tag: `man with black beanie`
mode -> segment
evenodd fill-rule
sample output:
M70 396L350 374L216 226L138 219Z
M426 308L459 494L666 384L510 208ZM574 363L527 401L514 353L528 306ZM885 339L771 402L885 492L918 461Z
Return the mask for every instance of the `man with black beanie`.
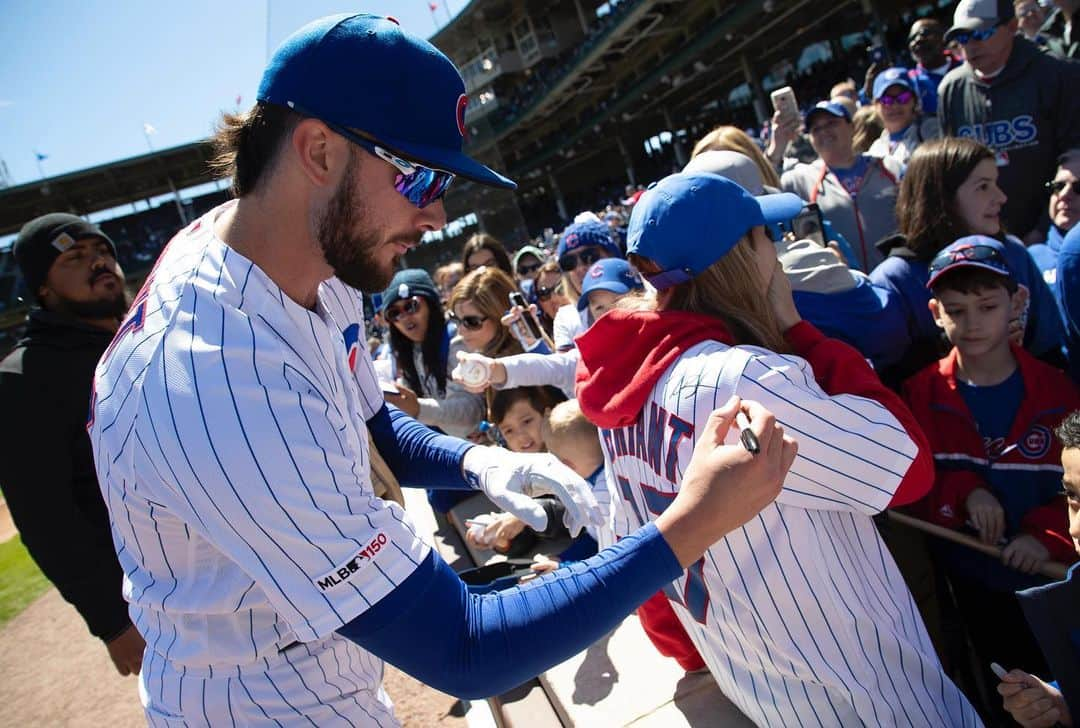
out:
M100 228L76 216L54 212L25 224L14 244L13 254L36 305L30 312L25 335L0 366L0 485L25 546L44 573L84 618L92 634L104 641L117 670L123 675L139 673L145 643L131 623L122 590L123 574L113 545L109 517L95 473L90 441L86 431L94 369L117 329L127 307L124 275L117 262L115 245Z

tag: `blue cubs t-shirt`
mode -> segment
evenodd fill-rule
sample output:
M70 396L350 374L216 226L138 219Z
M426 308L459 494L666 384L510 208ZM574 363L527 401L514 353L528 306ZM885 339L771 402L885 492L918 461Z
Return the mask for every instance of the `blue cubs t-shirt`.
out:
M1024 396L1024 385L1020 370L1016 368L1010 376L999 384L987 386L979 386L957 381L958 390L975 420L979 432L983 439L987 457L992 460L1000 456L1006 444L1005 442Z

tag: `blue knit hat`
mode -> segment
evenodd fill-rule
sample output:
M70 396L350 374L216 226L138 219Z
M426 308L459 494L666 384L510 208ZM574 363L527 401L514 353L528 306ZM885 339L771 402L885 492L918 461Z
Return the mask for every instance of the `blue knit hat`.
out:
M621 257L622 253L612 237L609 226L599 221L590 220L571 224L565 229L560 236L557 251L556 258L560 258L567 253L583 247L596 246L603 247L612 257Z
M468 101L461 76L451 61L430 43L404 31L394 19L367 14L339 14L315 20L289 36L275 52L264 72L257 94L258 100L292 108L304 115L362 132L404 158L487 185L513 189L516 183L461 153L465 133L464 114Z

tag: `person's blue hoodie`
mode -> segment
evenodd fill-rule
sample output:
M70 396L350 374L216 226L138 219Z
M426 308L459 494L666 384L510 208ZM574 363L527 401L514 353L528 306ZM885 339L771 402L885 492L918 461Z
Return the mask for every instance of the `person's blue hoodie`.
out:
M918 259L904 244L901 236L882 241L881 246L890 247L890 255L869 274L871 281L894 292L899 299L907 323L906 330L899 332L898 346L907 351L903 368L908 375L942 356L937 347L942 335L928 308L931 293L926 286L929 278L928 263ZM1042 358L1058 356L1065 346L1065 330L1055 297L1045 282L1035 261L1021 242L1013 236L1006 236L1004 243L1007 262L1016 280L1029 290L1029 307L1023 347L1036 356Z
M1073 227L1065 236L1058 255L1055 293L1061 303L1068 345L1070 372L1074 382L1080 382L1080 224Z
M821 293L806 291L793 291L793 298L800 315L828 336L850 344L871 361L878 370L896 364L905 353L906 321L899 299L890 289L873 284L866 276L858 275L856 285L848 291Z

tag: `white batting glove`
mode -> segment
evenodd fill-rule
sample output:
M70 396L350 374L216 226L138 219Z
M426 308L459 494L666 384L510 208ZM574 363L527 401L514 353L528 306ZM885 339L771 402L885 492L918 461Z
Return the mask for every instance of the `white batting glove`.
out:
M492 365L493 360L480 354L467 352L457 352L458 363L451 372L451 378L464 386L466 390L475 393L483 392L491 383Z
M564 524L574 537L587 525L601 525L602 516L589 484L550 454L515 453L499 447L476 446L466 451L463 466L467 479L504 510L516 516L535 530L544 531L547 527L547 516L541 505L534 501L532 497L549 494L556 496L565 506Z

